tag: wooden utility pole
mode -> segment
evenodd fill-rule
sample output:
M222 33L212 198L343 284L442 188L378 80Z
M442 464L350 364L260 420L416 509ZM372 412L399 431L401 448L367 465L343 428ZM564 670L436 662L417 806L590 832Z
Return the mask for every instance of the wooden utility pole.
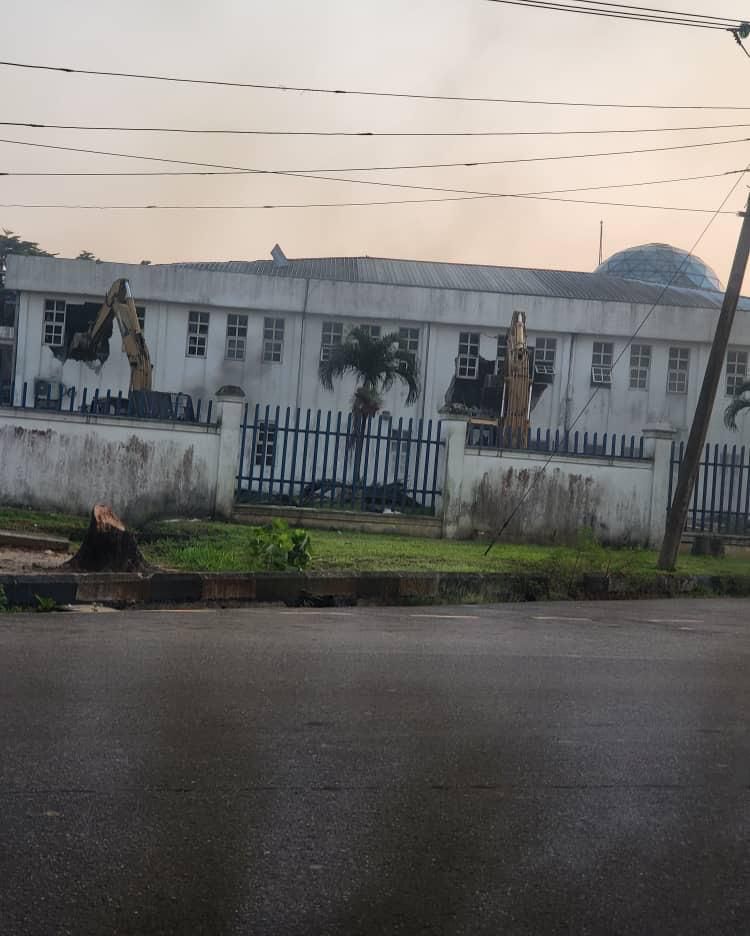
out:
M730 335L750 253L750 197L746 209L738 243L704 378L679 474L677 486L668 515L665 535L658 561L658 568L670 571L674 570L690 502L723 367Z

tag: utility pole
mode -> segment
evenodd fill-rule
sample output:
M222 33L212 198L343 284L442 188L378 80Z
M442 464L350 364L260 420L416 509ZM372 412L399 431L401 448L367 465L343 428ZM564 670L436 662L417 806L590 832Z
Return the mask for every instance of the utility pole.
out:
M689 437L680 469L677 486L667 519L666 531L658 561L658 568L670 571L674 569L690 502L723 367L730 335L750 253L750 197L745 212L741 214L743 222L730 275Z
M601 265L603 261L603 243L604 223L602 219L600 222L600 233L599 246L598 265Z

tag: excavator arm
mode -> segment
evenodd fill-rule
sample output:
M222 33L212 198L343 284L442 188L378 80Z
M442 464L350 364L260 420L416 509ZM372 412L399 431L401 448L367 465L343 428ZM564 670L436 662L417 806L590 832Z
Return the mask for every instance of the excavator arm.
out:
M118 279L112 285L106 295L96 319L87 332L79 333L73 336L70 348L70 357L80 360L94 359L97 355L97 348L104 338L108 337L109 327L113 319L117 322L122 338L122 348L128 359L131 371L130 390L152 390L152 367L150 356L138 318L128 279Z

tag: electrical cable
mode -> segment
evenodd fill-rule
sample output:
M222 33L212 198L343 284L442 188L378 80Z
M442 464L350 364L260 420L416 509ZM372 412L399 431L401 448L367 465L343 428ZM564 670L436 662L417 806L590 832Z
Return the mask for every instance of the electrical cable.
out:
M646 104L491 97L481 96L423 94L415 92L333 88L192 78L165 75L86 69L63 66L27 63L3 60L0 67L40 71L92 77L131 79L183 84L296 93L359 97L365 97L458 103L480 103L589 108L628 109L667 111L671 110L718 111L750 111L750 105L716 105L694 104L686 105Z
M614 359L610 370L613 371L647 323L663 297L694 254L703 239L716 220L723 212L725 207L750 169L750 163L739 176L719 206L714 212L677 269L659 292L658 296L621 351ZM538 484L549 465L559 455L565 455L560 452L552 452L527 487L523 494L494 535L484 555L487 556ZM596 397L601 387L597 385L566 431L568 433L573 430Z
M676 127L588 129L519 130L483 131L468 130L452 131L420 131L286 130L249 129L153 127L135 126L112 126L69 124L51 124L36 122L10 121L0 121L0 127L14 127L30 129L45 129L69 131L154 133L174 134L291 137L413 138L496 137L577 136L595 136L621 134L637 134L705 131L722 129L740 129L750 127L750 123L738 123Z
M743 23L739 20L718 19L699 14L679 14L668 11L659 11L643 12L646 8L631 7L623 4L607 4L608 10L602 4L595 8L564 0L488 0L495 3L548 11L567 12L639 22L685 26L729 32L742 27Z
M525 164L554 161L636 155L661 152L670 152L738 144L750 142L750 138L743 138L659 147L642 148L630 150L513 158L498 160L446 163L407 164L384 166L351 167L277 170L249 168L221 164L109 151L0 138L0 144L4 144L59 151L131 159L215 169L240 171L252 175L269 175L349 182L357 184L388 184L349 179L339 180L317 173L394 171L403 170L449 168Z

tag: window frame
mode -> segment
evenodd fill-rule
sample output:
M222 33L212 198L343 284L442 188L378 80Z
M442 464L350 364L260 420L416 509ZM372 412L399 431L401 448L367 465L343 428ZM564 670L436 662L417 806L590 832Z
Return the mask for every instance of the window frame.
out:
M668 350L667 385L666 392L671 395L686 396L689 390L689 381L691 349L689 347L679 346L670 346ZM680 390L677 385L682 374L684 377L684 387ZM673 367L673 352L677 352L676 364L679 366ZM685 363L685 368L678 365L683 362ZM674 387L672 386L673 378L675 378L675 383Z
M653 349L651 345L640 343L633 343L630 347L629 378L629 390L648 391L650 387L650 380L651 366L653 359ZM639 385L642 380L644 385Z
M210 323L210 313L198 310L189 310L186 347L185 357L190 358L207 358L207 346Z
M727 352L725 371L725 395L731 397L739 396L738 387L747 382L750 369L750 354L746 348L730 347ZM730 373L730 365L738 365L738 361L730 362L730 355L740 355L744 356L744 370L741 375L735 370ZM730 381L734 383L734 388L730 390Z
M333 320L324 320L322 324L321 333L320 362L324 362L329 359L332 349L338 347L343 344L344 336L344 322ZM328 340L326 340L326 333L328 330Z
M283 359L285 331L285 318L276 316L265 316L263 324L263 338L262 359L263 363L279 364L283 364Z
M614 342L599 340L594 340L592 347L591 372L591 385L597 387L612 388L612 371L614 364Z
M270 422L259 422L257 429L257 434L255 442L255 449L253 455L253 464L255 468L261 468L261 472L266 468L273 468L275 460L276 444L278 432L278 427L276 423Z
M458 379L475 380L479 378L479 357L481 333L468 331L459 332L458 353L456 360L456 376Z
M248 313L227 313L225 341L225 360L232 361L245 361L246 357L248 328L249 318ZM241 344L241 353L238 352Z
M67 300L45 297L43 311L42 345L52 348L60 348L65 346L65 331L67 323ZM59 329L59 342L48 340L48 333L54 338ZM52 313L52 318L48 320L48 313ZM61 313L62 319L57 318Z

